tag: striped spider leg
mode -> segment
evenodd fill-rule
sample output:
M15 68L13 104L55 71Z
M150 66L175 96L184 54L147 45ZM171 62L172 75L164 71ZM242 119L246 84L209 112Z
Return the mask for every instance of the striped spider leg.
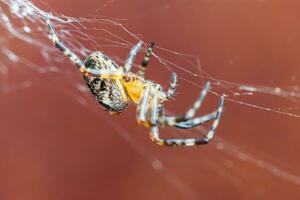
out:
M151 127L150 136L151 139L155 142L160 145L167 146L190 146L207 144L213 137L218 125L223 111L224 103L224 96L222 96L220 100L219 106L215 115L213 111L213 113L200 117L190 120L185 124L181 124L180 128L184 127L185 128L190 128L201 125L206 122L211 121L209 120L214 120L212 125L209 129L207 133L204 137L198 138L176 139L178 138L172 139L161 139L159 135L159 129L158 131L159 126L157 125ZM153 122L158 119L157 106L157 104L155 105L152 111L152 118ZM157 99L157 97L153 97L153 104L157 103ZM179 127L178 124L175 124L174 127Z
M99 77L104 78L122 78L127 75L127 73L131 71L132 66L137 54L143 43L144 42L140 41L134 46L132 48L128 55L128 56L124 65L124 72L123 72L122 68L118 68L122 70L118 70L111 71L113 70L91 69L87 68L77 55L74 53L67 47L61 42L54 29L50 21L50 19L48 15L46 18L46 23L48 28L49 34L49 38L59 50L63 52L64 55L68 57L70 61L76 65L80 72L87 76ZM151 43L140 66L140 70L139 70L138 74L144 74L145 71L149 61L154 45L154 43ZM168 92L171 94L172 92L173 91Z
M169 126L173 126L177 125L177 127L180 127L181 124L186 125L183 123L190 123L189 120L191 120L194 116L197 111L201 106L206 96L208 91L210 88L210 82L207 82L204 87L204 88L200 93L197 99L193 105L184 115L176 116L165 116L162 118L158 120L160 120L160 124L163 124ZM195 123L191 123L194 125L195 125ZM212 113L209 115L213 115ZM197 121L196 119L195 121Z
M176 123L172 123L168 122L164 124L160 124L160 122L166 120L160 107L158 95L151 93L151 89L149 86L144 92L139 105L138 114L138 120L144 121L148 120L148 124L151 126L150 137L152 141L159 145L164 146L190 146L206 144L213 138L215 132L220 120L223 111L224 105L224 96L221 97L220 101L219 106L216 111L206 115L192 119L188 117L184 120ZM205 136L200 138L177 139L161 139L159 135L159 128L163 125L186 129L195 127L203 124L214 119L212 126L208 131L208 132ZM195 112L199 108L202 101L205 96L205 92L202 91L199 98L197 99L192 108L187 111L193 117ZM170 116L167 120L171 119ZM210 84L208 83L206 86ZM207 87L203 90L207 89Z
M68 57L71 62L77 67L80 72L86 76L97 77L102 78L121 79L125 76L128 76L128 73L135 58L138 51L142 44L142 41L138 42L132 49L130 52L125 64L126 68L125 67L126 71L124 72L123 68L117 66L116 65L115 70L107 69L95 69L87 68L77 55L64 45L55 32L55 31L51 24L49 16L47 16L46 19L46 23L48 28L49 34L49 38L54 44L64 55ZM113 63L111 64L115 65L117 64Z

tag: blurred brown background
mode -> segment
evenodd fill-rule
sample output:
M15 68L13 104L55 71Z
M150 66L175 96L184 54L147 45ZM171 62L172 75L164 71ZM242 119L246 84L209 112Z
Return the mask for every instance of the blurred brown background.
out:
M192 148L161 148L152 143L148 137L148 130L138 126L135 120L135 109L133 105L118 117L110 116L100 108L88 93L84 97L89 101L87 106L80 105L63 85L65 81L62 75L49 82L44 76L33 73L20 66L14 66L8 74L9 83L13 84L27 79L36 81L45 87L35 84L25 90L17 90L7 93L0 93L0 200L38 200L128 199L299 199L300 197L299 118L279 114L251 107L230 101L226 101L226 111L217 132L217 137L209 145ZM203 70L215 78L233 82L286 88L299 85L300 41L299 7L300 2L296 0L228 0L224 1L204 0L154 0L150 1L128 0L103 1L45 0L47 6L39 1L35 3L45 9L52 8L56 13L77 17L86 17L97 8L102 8L97 13L101 16L127 20L122 22L129 30L141 34L146 41L155 41L158 46L199 56ZM237 100L266 108L299 114L299 103L297 99L285 98L269 95L256 94L252 96L240 96ZM171 112L183 112L191 103L201 89L181 79L176 100L166 104ZM169 72L161 66L157 67L157 61L150 62L148 78L161 81L166 85ZM216 107L218 99L215 95L210 95L200 115ZM27 47L19 45L12 40L9 44L23 50L34 62L39 63L39 56L31 54ZM173 129L162 129L161 132L173 132L177 137L186 132ZM75 68L72 73L77 83L82 80ZM66 68L73 69L71 64L66 60ZM198 68L187 68L196 74ZM214 85L216 91L223 88ZM174 54L169 60L176 59ZM203 83L197 79L199 86ZM120 52L109 52L113 55ZM175 68L179 74L183 72Z

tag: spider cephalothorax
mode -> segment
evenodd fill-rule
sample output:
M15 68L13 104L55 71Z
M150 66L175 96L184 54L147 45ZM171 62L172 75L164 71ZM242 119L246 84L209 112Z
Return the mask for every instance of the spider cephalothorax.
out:
M146 54L141 64L137 73L131 72L131 68L138 52L142 45L141 41L136 44L131 50L125 63L124 67L120 67L111 59L100 52L94 52L82 62L77 55L68 48L60 41L53 28L48 17L46 19L49 32L49 37L58 49L64 53L79 70L83 75L89 88L100 104L113 113L121 113L127 106L128 102L133 102L137 107L137 121L142 125L151 129L150 134L150 139L159 145L170 146L191 146L203 144L207 144L213 137L220 120L223 111L224 95L221 98L217 110L203 116L195 117L196 112L200 107L206 95L210 88L210 82L207 82L197 99L191 107L185 114L176 116L166 116L164 113L164 101L173 97L177 84L177 77L175 73L171 73L171 83L167 92L164 92L161 85L145 79L144 76L154 45L152 42L147 49ZM160 138L158 128L168 126L183 129L192 128L203 124L212 120L212 125L205 137L184 139L164 139Z
M128 99L120 80L108 79L104 79L83 75L84 79L85 79L87 84L91 91L95 96L100 105L101 105L106 109L114 113L119 113L123 111L127 107L128 103ZM94 52L86 58L84 64L87 69L97 69L117 71L119 70L119 66L106 56L100 52Z

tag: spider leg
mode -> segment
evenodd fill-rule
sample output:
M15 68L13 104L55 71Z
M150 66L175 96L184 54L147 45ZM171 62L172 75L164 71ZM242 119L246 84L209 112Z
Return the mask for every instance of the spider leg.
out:
M146 53L140 66L139 66L140 68L138 72L137 73L139 76L144 77L146 69L147 69L147 66L149 62L150 58L151 57L154 46L154 45L153 41L147 49Z
M50 19L47 15L46 19L46 23L48 28L49 34L49 38L59 50L63 52L71 61L73 63L77 66L78 69L82 68L86 68L85 67L83 63L75 53L74 53L62 43L55 32L54 27L53 29L52 25L50 21Z
M138 104L137 107L137 119L138 123L143 125L147 127L151 126L150 125L147 119L148 115L149 105L149 101L150 97L151 89L150 87L146 87L143 92L140 99Z
M178 116L171 116L165 117L159 120L160 124L163 124L169 126L174 126L176 123L189 120L190 119L194 116L197 110L199 109L203 102L209 89L210 89L210 82L207 82L204 87L204 88L201 92L197 99L193 105L184 115Z
M128 55L127 59L124 65L125 72L129 72L130 71L132 66L137 54L143 43L142 41L139 41L131 50Z
M161 139L159 135L158 125L152 126L151 129L150 134L149 134L152 141L159 145L164 146L190 146L206 144L213 138L216 129L218 125L223 111L224 103L224 96L222 96L221 99L216 115L216 117L211 127L206 135L206 136L199 138L177 139ZM152 115L151 119L153 122L158 120L157 98L158 97L154 96L153 101L153 106Z
M166 94L166 98L168 99L172 98L175 92L177 85L178 80L177 79L177 74L174 72L171 73L171 79L170 77L171 82L167 92Z
M49 34L49 38L59 50L63 52L70 60L79 70L82 73L86 76L91 76L101 78L121 79L128 76L128 74L124 73L121 67L121 69L117 71L107 70L103 70L86 68L84 64L75 53L74 53L60 41L50 21L50 17L46 17L46 23L48 28Z
M152 126L151 129L150 134L149 134L152 141L161 146L192 146L206 144L210 141L207 137L199 138L178 139L164 139L160 138L159 133L158 126Z
M182 129L187 129L192 128L203 125L203 124L216 118L217 114L217 111L213 111L215 112L212 112L203 116L202 116L188 120L188 121L179 122L174 125L174 127Z

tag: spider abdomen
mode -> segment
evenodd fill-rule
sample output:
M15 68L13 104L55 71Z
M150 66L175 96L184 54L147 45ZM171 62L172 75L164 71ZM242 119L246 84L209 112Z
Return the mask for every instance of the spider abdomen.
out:
M121 80L105 79L98 78L87 76L83 76L86 81L87 85L101 106L102 106L107 110L113 112L119 113L123 111L127 107L128 103L128 99L125 91L120 81ZM84 63L86 68L95 69L104 69L109 70L116 71L120 69L118 65L108 57L104 55L100 52L94 52L87 57Z

